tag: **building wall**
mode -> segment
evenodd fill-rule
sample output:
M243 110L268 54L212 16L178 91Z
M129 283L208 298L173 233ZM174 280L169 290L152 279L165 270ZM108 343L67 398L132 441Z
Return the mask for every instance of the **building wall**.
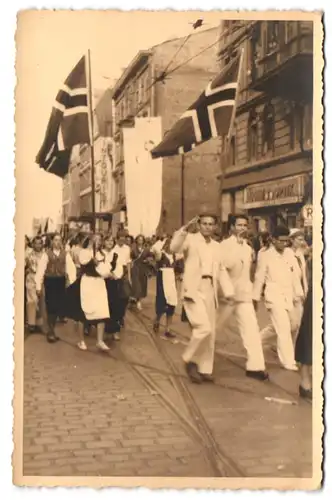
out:
M184 41L184 38L172 40L150 48L151 55L128 83L115 100L115 121L118 128L125 125L120 121L128 116L128 108L132 115L142 116L147 115L161 116L163 134L170 129L186 110L198 97L218 71L217 59L218 45L217 41L219 32L217 28L195 32L178 53L168 70L185 63L181 68L177 69L163 83L159 82L146 92L140 100L135 92L129 105L123 102L134 89L146 89L151 85L153 78L161 73L168 65ZM194 152L185 155L185 219L192 217L202 210L210 210L217 211L219 186L216 177L220 170L220 160L219 156L220 140L212 140L198 147ZM160 220L160 228L170 233L181 225L181 156L163 159L163 203ZM116 170L114 174L118 202L125 192L125 185L123 163L123 143L121 131L116 134L116 151L115 158ZM142 100L146 106L141 105Z
M220 46L221 67L226 63L234 48L242 48L244 52L244 65L240 81L240 90L233 138L229 148L223 147L221 162L223 174L222 218L226 221L231 209L237 212L246 211L245 196L246 186L258 183L257 189L266 182L273 180L272 186L289 182L290 190L293 182L293 175L301 193L307 189L301 186L309 182L312 169L312 162L310 154L312 150L312 99L298 99L292 95L277 95L281 89L271 87L267 92L257 92L250 87L254 76L253 59L256 63L268 51L275 52L273 65L281 61L285 56L282 36L289 37L303 27L294 22L282 23L277 27L279 35L272 43L267 33L274 29L271 23L263 22L255 47L248 36L241 36L251 23L245 23L234 31L228 23L222 22L221 33L225 33ZM289 202L289 206L284 200L282 205L278 206L277 200L273 200L274 205L268 200L259 208L249 210L249 215L253 215L257 229L264 227L270 229L269 220L273 219L275 223L280 220L279 214L291 225L299 223L301 203ZM296 43L291 42L288 51L294 53ZM271 184L267 183L267 193L271 194ZM229 203L229 194L234 199L233 205ZM266 119L268 107L270 111L270 119ZM306 46L310 48L310 33ZM261 64L257 64L256 68L261 72ZM307 34L310 26L304 25ZM287 90L287 81L282 83ZM302 50L302 41L298 48Z
M218 211L219 186L215 179L220 171L220 139L213 139L195 148L191 153L184 154L185 173L184 175L185 217L186 221L203 210ZM190 68L183 68L174 74L166 85L157 87L157 112L161 113L163 133L172 127L189 106L194 102L216 73L206 71L202 68ZM181 226L181 165L182 159L180 155L163 159L163 203L161 223L162 229L170 233Z

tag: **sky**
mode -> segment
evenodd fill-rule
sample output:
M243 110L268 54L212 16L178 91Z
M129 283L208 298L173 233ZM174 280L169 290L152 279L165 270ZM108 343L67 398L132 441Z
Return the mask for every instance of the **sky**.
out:
M191 23L200 17L204 17L205 29L217 26L220 20L220 13L216 12L159 12L83 11L30 10L21 12L18 17L16 38L17 48L16 68L17 76L16 99L16 186L17 216L23 231L27 233L31 232L32 217L56 217L61 209L61 179L40 169L35 163L35 157L42 143L54 99L59 88L80 57L90 49L91 53L92 87L98 89L106 89L120 77L123 70L135 56L138 51L170 39L186 35L192 31Z

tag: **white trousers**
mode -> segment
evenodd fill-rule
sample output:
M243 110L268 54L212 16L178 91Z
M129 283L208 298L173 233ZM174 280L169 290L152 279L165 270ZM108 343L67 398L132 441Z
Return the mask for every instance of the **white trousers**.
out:
M192 335L190 341L183 354L183 359L185 363L193 362L197 364L199 372L203 374L212 374L213 369L216 334L215 322L216 318L216 309L213 286L211 280L205 279L201 281L200 289L194 302L184 300L184 308L188 319L192 329Z
M291 331L294 344L295 345L296 340L299 330L301 323L303 312L303 302L301 301L296 301L292 310L291 312L290 310L290 315Z
M247 354L246 370L251 371L265 371L265 363L261 337L256 314L252 302L240 302L233 305L234 306L221 305L219 312L220 316L220 320L218 320L218 330L223 328L227 323L229 316L234 314L242 341ZM228 307L228 314L224 313Z
M296 366L294 354L294 346L292 336L292 317L293 311L287 311L284 307L277 305L273 305L269 310L271 323L261 331L262 342L264 343L269 339L275 335L277 336L277 349L280 362L286 368L292 368Z

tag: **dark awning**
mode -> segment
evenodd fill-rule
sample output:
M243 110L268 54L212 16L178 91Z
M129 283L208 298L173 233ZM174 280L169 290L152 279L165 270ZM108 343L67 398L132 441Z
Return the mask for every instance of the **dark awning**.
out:
M241 172L235 175L225 177L222 184L223 190L229 190L241 188L248 185L262 182L275 180L283 177L296 175L304 173L310 173L312 170L312 162L310 158L303 158L281 163L271 166L266 166L265 168L257 169L251 171Z
M95 219L101 219L107 221L111 220L112 218L112 213L108 212L99 212L93 213L85 212L79 216L72 216L68 218L69 223L70 222L90 222L94 220Z

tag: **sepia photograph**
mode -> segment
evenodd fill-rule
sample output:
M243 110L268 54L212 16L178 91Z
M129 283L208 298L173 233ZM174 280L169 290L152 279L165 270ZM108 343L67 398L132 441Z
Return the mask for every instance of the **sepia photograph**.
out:
M183 488L313 490L321 488L323 460L323 293L322 286L323 106L323 29L321 12L283 11L217 11L25 10L18 13L16 37L16 122L15 365L13 482L22 486L134 486Z

